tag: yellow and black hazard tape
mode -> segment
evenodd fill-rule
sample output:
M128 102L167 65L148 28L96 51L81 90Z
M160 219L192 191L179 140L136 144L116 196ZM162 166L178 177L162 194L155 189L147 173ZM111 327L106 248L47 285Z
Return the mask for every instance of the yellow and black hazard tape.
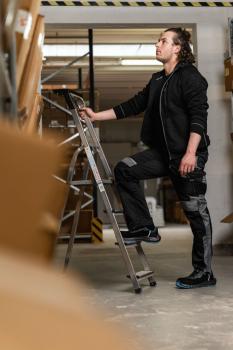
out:
M97 217L93 217L92 220L91 225L92 237L92 241L95 243L99 242L103 242L103 222Z
M233 7L233 2L183 2L177 1L167 2L163 1L159 2L149 1L113 1L72 1L66 0L64 1L42 1L42 6L78 6L83 7L81 6L99 7L97 6L114 7Z

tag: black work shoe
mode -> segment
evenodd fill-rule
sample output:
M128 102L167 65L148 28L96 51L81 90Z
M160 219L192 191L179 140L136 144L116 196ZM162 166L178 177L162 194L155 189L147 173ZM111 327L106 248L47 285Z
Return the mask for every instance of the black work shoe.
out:
M206 287L216 285L216 279L213 274L211 271L211 273L198 270L194 270L189 276L181 278L178 278L176 282L176 287L180 289L188 289L195 288Z
M122 231L122 236L126 245L137 244L137 243L142 241L150 243L157 243L161 240L161 236L159 235L158 230L159 229L155 228L152 230L151 230L147 228L144 228L133 231Z

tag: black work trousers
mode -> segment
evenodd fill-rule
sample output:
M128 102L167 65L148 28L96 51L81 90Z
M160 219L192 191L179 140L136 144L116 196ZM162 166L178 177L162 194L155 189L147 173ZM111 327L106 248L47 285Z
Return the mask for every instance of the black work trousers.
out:
M178 170L180 164L181 158L170 161L155 149L147 149L147 150L125 158L118 163L115 168L115 179L116 183L123 207L125 219L129 230L133 230L153 224L145 198L144 192L139 180L143 180L166 176L170 177L191 227L193 234L192 262L194 269L207 272L211 272L212 245L212 226L205 196L207 186L204 169L208 156L208 152L202 152L197 155L197 162L195 170L185 176L181 176Z

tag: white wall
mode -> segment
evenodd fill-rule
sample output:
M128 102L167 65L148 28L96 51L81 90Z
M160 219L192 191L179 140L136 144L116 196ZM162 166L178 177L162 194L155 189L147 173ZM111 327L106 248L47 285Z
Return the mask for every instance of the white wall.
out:
M212 217L214 232L213 238L215 244L227 242L233 242L233 224L224 224L219 222L223 217L233 211L233 161L232 156L233 152L229 134L231 130L231 119L230 94L224 92L224 56L226 36L227 21L228 17L233 17L233 8L179 8L175 7L159 8L125 8L121 7L117 8L110 7L110 8L101 7L95 8L86 7L82 8L78 7L43 7L42 12L45 16L46 23L55 23L102 24L127 24L180 23L197 23L198 68L207 79L209 83L209 88L208 95L210 107L209 112L209 134L211 138L210 157L207 168L208 180L208 196L209 207Z

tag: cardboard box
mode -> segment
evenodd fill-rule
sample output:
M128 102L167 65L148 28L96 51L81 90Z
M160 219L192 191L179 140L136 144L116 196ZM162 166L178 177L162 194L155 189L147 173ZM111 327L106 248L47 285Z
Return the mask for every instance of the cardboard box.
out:
M99 350L131 350L135 349L135 341L137 350L139 350L139 342L136 338L137 335L128 330L120 329L118 326L106 321L107 317L103 310L98 310L87 302L87 290L84 284L75 271L75 280L66 274L59 273L53 269L46 266L35 265L31 260L25 260L10 256L2 251L0 253L0 306L1 310L0 317L0 328L1 350L65 350L68 348L72 349ZM93 260L93 269L95 269L94 262ZM134 339L133 345L131 340Z
M57 186L54 185L52 174L56 172L59 164L63 158L61 150L58 150L56 146L33 136L27 135L19 132L18 128L6 123L0 122L0 157L1 161L0 184L1 201L0 204L0 221L1 225L0 236L0 246L27 256L28 255L41 259L47 260L51 258L55 244L56 232L43 231L42 227L44 224L44 217L46 213L52 213L51 206L56 204L51 202L52 197L56 203Z

